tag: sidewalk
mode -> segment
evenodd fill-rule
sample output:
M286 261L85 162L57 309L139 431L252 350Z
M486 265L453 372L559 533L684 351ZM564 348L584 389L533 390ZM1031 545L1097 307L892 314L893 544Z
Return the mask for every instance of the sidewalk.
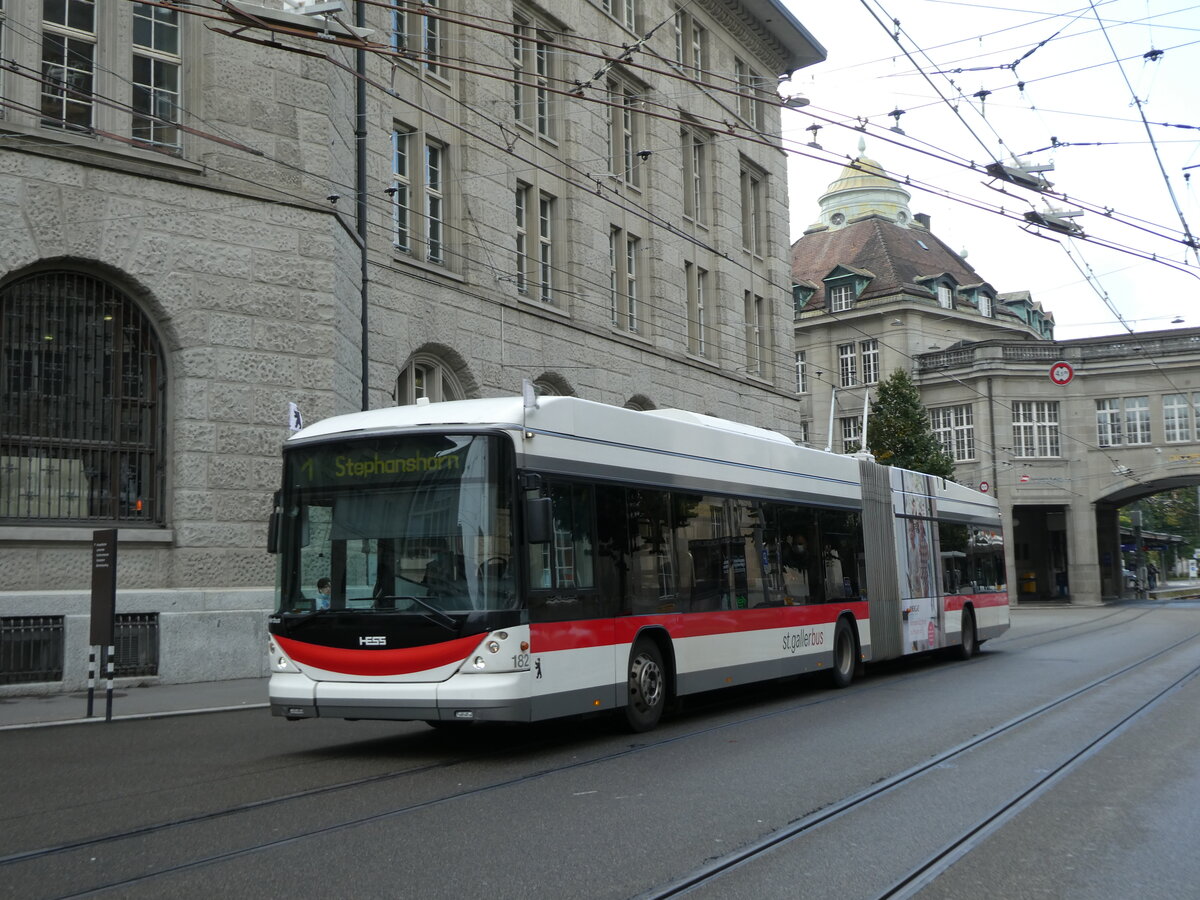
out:
M267 708L267 677L197 683L154 685L113 689L112 720L161 717L238 709ZM87 719L87 691L36 696L0 697L0 732L20 728L73 724L104 724L106 709L106 695L102 684L94 691L93 718Z

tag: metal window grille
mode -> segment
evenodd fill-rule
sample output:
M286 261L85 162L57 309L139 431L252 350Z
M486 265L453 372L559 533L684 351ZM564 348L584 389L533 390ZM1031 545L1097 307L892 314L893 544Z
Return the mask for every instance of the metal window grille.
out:
M61 681L63 677L64 637L64 617L59 616L0 617L0 684L8 684Z
M159 651L158 613L116 614L114 634L115 657L114 674L118 676L158 675Z
M103 281L81 273L53 272L31 275L0 288L0 520L112 521L162 523L164 378L160 345L147 317L128 298Z

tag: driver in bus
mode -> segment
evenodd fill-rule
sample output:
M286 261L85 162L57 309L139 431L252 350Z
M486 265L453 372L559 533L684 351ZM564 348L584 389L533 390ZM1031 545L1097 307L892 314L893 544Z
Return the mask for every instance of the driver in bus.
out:
M328 577L322 577L316 582L317 594L314 606L315 610L326 610L330 608L331 600L331 579Z

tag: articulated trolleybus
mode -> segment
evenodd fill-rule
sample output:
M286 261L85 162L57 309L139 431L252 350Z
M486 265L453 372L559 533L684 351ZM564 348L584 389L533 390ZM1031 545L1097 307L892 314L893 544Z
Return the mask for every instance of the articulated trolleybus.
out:
M278 557L278 610L269 618L272 714L292 718L423 720L436 724L490 721L528 722L601 710L619 710L634 731L653 728L670 699L727 686L825 670L836 686L847 686L863 663L945 648L965 658L1009 626L1001 522L994 499L931 476L806 448L775 432L677 410L632 411L570 397L516 398L420 404L330 418L298 432L285 443L283 484L272 519L270 542Z

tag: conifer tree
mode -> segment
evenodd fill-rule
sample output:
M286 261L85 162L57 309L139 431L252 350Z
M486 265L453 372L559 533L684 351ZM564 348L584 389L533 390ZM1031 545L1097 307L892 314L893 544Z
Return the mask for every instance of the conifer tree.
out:
M872 402L866 443L880 464L900 467L947 478L954 478L954 461L933 433L929 418L915 384L905 371L897 370L878 385L876 398Z

